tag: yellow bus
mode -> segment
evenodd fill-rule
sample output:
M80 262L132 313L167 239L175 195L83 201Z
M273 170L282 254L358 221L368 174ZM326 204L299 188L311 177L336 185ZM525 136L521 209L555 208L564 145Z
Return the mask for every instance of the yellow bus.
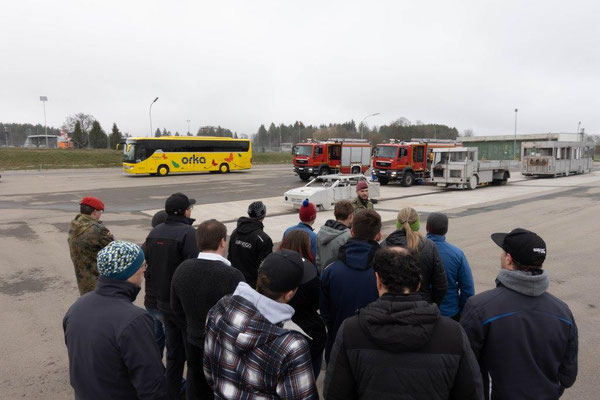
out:
M226 137L181 137L175 136L150 138L140 137L127 139L124 148L124 154L123 169L126 174L145 174L165 176L171 173L188 173L205 171L227 173L233 170L251 169L252 161L252 154L251 143L249 139L234 139Z

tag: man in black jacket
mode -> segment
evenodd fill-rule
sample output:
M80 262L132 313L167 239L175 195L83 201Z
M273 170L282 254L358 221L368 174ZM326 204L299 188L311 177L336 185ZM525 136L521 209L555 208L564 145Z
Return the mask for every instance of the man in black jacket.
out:
M200 252L196 259L186 260L178 267L173 276L171 287L171 303L174 314L185 323L186 339L187 372L186 389L186 399L213 399L213 392L206 382L203 370L203 357L206 317L209 311L223 296L233 294L239 282L244 282L243 274L238 270L232 267L229 261L225 258L227 230L224 224L218 221L211 219L200 224L196 231L196 240Z
M246 282L254 289L256 285L257 275L258 268L267 255L271 254L273 249L273 244L272 240L263 230L264 227L263 222L266 215L266 207L261 201L257 201L250 204L247 212L249 217L239 217L236 229L232 232L229 243L228 254L228 258L232 265L243 273Z
M389 248L377 251L372 263L380 298L359 311L357 315L346 319L340 328L332 351L324 386L325 399L384 399L399 398L422 399L483 399L481 378L478 366L465 333L457 322L441 316L436 305L424 301L418 293L420 282L420 269L416 259L409 249Z
M70 307L63 320L63 327L69 359L70 382L74 389L76 399L166 399L164 368L154 339L152 319L145 311L133 304L142 284L145 268L144 254L139 246L132 243L117 241L109 244L97 254L97 268L100 276L94 291L82 296Z
M481 368L487 400L491 381L491 399L558 399L566 389L573 385L577 375L578 333L574 318L568 306L563 302L547 292L549 285L548 275L542 268L546 255L546 244L537 234L518 227L509 233L496 233L491 235L493 241L502 248L500 260L501 269L496 279L496 288L471 297L466 304L460 321L470 340L472 348Z
M162 313L166 339L167 359L166 375L169 398L174 399L181 397L182 378L185 360L184 334L171 308L170 299L172 277L177 267L186 259L196 258L199 251L195 239L195 231L192 225L194 219L190 218L194 200L181 193L175 193L166 200L165 209L168 215L165 223L156 226L150 233L145 242L148 264L151 270L149 274L152 278L152 285L156 295L158 309Z

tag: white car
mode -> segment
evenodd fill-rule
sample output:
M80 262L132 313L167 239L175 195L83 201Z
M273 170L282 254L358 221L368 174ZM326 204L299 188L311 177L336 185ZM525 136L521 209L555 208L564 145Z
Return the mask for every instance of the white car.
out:
M335 202L342 200L350 200L356 197L356 185L361 180L366 180L365 176L361 174L334 174L317 176L304 186L284 192L284 201L297 209L301 206L302 202L307 199L321 209L326 210L333 208ZM367 181L369 188L369 198L378 198L380 195L380 188L379 183Z

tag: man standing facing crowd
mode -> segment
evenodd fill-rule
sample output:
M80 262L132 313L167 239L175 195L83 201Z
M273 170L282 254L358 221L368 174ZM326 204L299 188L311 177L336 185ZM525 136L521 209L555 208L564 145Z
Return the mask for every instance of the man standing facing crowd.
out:
M461 322L469 338L473 351L479 362L484 382L484 392L488 400L491 379L491 399L558 399L566 389L573 385L577 377L578 333L574 318L568 306L563 302L547 292L549 285L549 275L542 269L546 254L546 245L543 239L533 232L518 227L509 233L493 233L490 238L501 248L500 261L501 269L496 279L496 288L471 297L465 306Z
M184 335L181 325L173 313L170 298L172 277L178 266L185 260L197 257L199 252L195 238L195 231L192 225L193 221L190 217L195 200L189 198L182 193L175 193L166 200L165 210L168 215L166 221L153 229L146 239L145 246L147 252L146 257L151 270L152 282L156 294L158 309L162 313L166 339L167 359L166 374L168 395L170 399L177 399L181 397L182 378L186 356L185 352Z
M369 189L368 184L366 180L362 180L358 182L356 187L357 197L352 200L352 204L354 208L354 212L355 214L363 210L374 210L373 202L369 198Z
M268 254L272 253L273 247L272 239L264 231L264 227L263 223L267 211L266 207L262 201L255 201L249 205L247 212L248 217L239 217L236 228L232 233L230 238L227 256L233 267L239 270L243 273L245 280L253 289L256 285L257 271L261 263Z
M104 203L95 197L85 197L81 200L80 207L80 213L71 222L68 239L70 254L74 266L77 283L79 289L80 295L87 293L94 290L98 277L98 271L96 265L96 259L98 252L108 244L115 240L113 236L100 220L101 216L104 211Z

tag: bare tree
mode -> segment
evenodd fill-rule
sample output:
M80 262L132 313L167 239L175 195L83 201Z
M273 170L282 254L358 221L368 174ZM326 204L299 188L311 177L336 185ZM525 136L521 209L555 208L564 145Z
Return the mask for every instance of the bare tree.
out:
M474 133L472 129L465 129L463 132L462 136L465 137L473 137L474 135Z
M412 125L411 121L404 117L401 117L392 122L392 125L405 127L410 126Z
M76 114L68 116L62 126L62 129L70 133L73 133L76 124L78 121L83 132L87 134L90 130L93 124L97 120L93 116L88 114L82 113L76 113Z

